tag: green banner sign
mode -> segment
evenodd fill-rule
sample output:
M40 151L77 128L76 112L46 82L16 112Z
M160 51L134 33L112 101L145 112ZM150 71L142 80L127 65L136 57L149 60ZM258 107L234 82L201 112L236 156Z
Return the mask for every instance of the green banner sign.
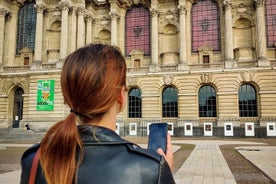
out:
M55 81L53 80L38 80L37 98L37 110L40 111L50 111L54 110L54 93Z

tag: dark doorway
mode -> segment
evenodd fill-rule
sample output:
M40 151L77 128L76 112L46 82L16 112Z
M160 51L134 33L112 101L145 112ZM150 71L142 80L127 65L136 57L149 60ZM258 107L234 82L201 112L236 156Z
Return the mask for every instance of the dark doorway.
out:
M24 92L22 88L20 87L18 87L15 92L14 96L14 100L13 117L13 123L12 127L15 128L19 128L19 121L22 120L23 116L23 96Z

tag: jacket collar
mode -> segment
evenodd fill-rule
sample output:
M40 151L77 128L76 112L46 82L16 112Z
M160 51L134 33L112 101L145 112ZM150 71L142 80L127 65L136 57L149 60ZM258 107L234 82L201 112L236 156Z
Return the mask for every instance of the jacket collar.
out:
M79 133L84 144L88 143L95 144L107 144L105 143L112 144L118 144L129 143L129 142L123 139L117 134L113 131L109 129L102 127L98 126L82 125L78 125Z

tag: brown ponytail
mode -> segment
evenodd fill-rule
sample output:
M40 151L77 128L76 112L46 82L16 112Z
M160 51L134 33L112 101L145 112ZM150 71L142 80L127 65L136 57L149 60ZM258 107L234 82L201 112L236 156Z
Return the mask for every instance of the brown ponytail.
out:
M41 143L41 162L44 173L48 184L56 184L73 183L74 179L75 171L77 163L76 162L76 150L80 148L80 154L82 154L82 144L78 134L75 115L71 112L66 119L57 123L57 124L50 128Z
M126 65L125 60L120 51L116 47L99 44L95 44L84 47L77 50L68 56L65 60L61 74L61 86L65 104L67 104L72 110L65 120L59 122L48 130L41 143L41 163L44 174L48 184L61 184L74 183L75 171L78 163L76 158L78 155L80 163L82 161L83 153L82 141L78 133L78 129L76 125L76 116L78 116L79 124L85 124L93 122L97 123L101 118L112 106L119 97L122 87L126 87Z

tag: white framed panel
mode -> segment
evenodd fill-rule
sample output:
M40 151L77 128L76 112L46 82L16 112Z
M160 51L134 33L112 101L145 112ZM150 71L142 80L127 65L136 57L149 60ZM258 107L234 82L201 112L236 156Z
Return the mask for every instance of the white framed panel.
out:
M267 136L276 136L276 123L274 122L267 122Z
M149 127L151 123L147 123L147 135L149 135L150 131Z
M120 123L116 123L116 128L115 132L119 135L120 135Z
M252 122L249 122L245 123L245 136L255 136L254 123Z
M187 136L193 136L193 127L192 123L184 123L184 135Z
M204 136L213 136L213 124L211 123L206 122L205 124L204 122Z
M131 135L136 136L137 134L137 123L129 123L129 135Z
M231 122L225 122L224 125L224 135L227 136L233 136L233 123Z
M168 132L172 137L174 134L174 124L172 123L167 123L168 125Z

